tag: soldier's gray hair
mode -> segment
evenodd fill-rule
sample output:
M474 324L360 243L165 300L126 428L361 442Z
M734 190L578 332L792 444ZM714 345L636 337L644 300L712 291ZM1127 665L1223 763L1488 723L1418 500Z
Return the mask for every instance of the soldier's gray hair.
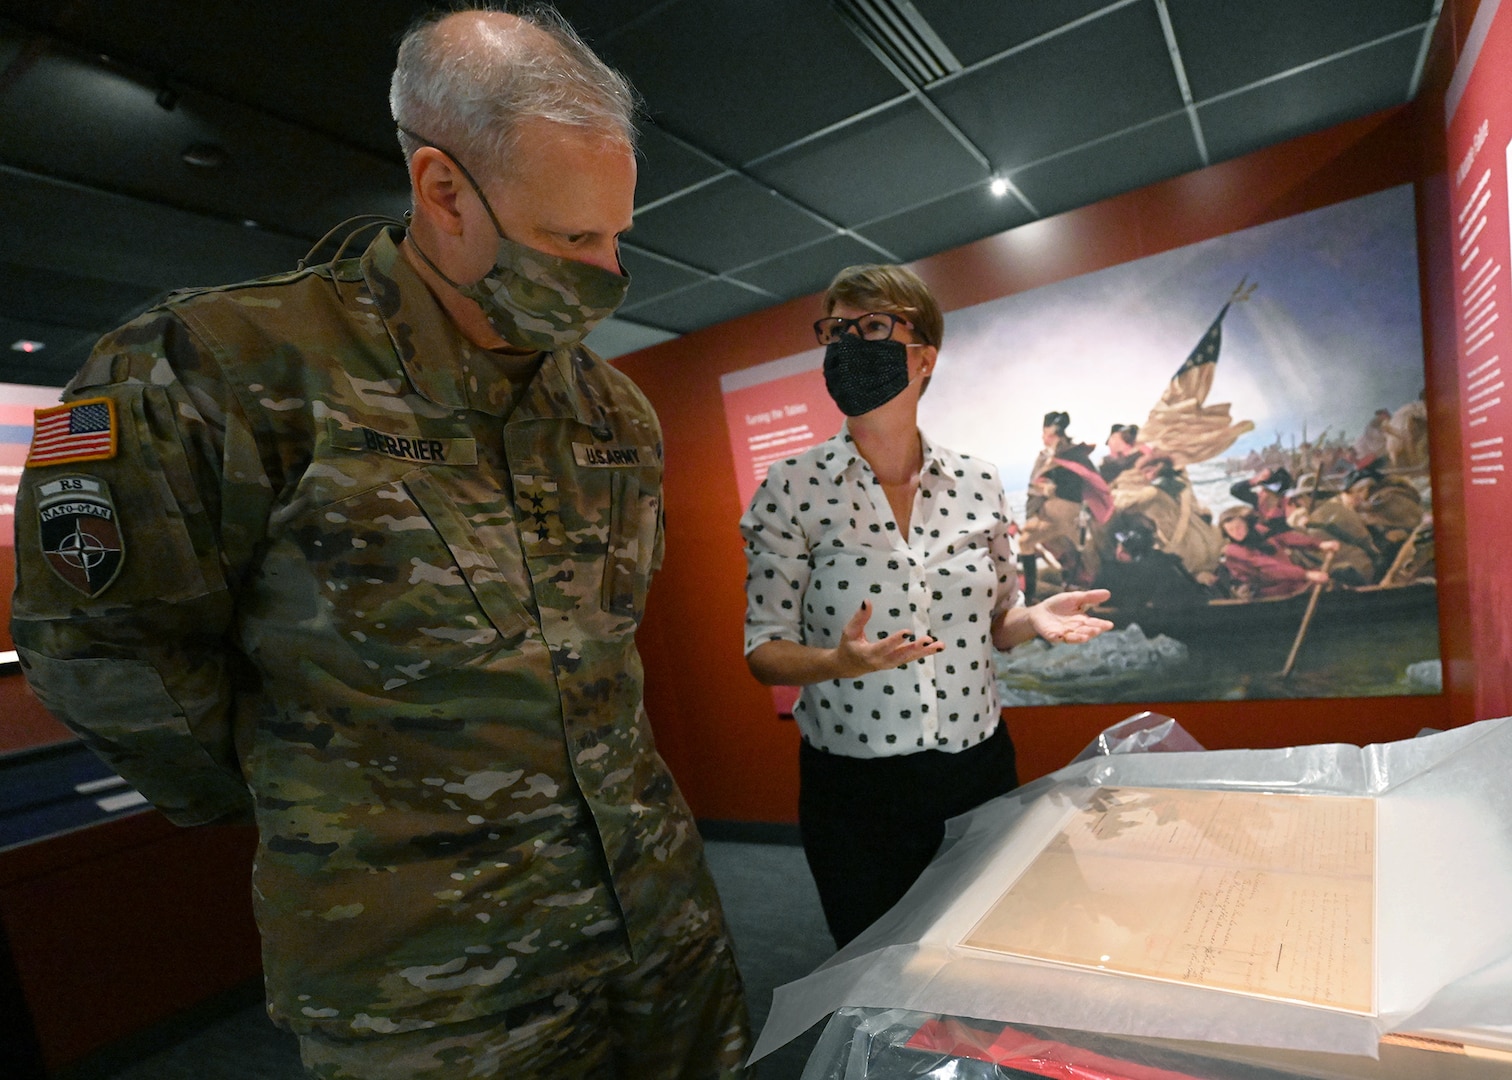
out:
M601 131L634 145L635 92L624 77L604 63L549 4L472 6L461 10L502 12L518 16L526 27L485 25L462 40L440 28L451 11L428 16L410 29L401 42L390 90L390 106L406 161L429 140L463 158L463 165L495 175L506 175L514 165L512 154L522 120L541 119Z

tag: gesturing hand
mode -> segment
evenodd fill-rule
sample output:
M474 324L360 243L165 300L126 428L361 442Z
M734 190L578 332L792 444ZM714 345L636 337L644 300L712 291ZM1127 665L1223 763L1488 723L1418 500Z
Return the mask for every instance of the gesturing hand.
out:
M920 658L944 650L944 644L931 637L916 638L911 632L900 630L874 641L867 639L865 628L872 614L872 608L869 601L863 601L860 607L843 628L840 641L835 650L836 661L839 667L839 677L853 677L875 671L900 667Z
M1037 635L1051 642L1083 643L1114 627L1112 622L1085 614L1087 610L1108 601L1111 594L1106 588L1095 590L1058 593L1028 609L1030 623Z

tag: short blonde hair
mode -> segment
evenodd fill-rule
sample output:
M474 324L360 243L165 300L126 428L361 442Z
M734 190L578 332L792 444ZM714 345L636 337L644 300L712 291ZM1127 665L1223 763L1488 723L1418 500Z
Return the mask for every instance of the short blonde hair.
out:
M905 267L891 264L868 264L846 267L835 276L824 295L824 311L828 314L841 304L858 309L885 311L905 316L913 326L922 342L940 348L943 338L944 320L938 303L927 285L917 274Z

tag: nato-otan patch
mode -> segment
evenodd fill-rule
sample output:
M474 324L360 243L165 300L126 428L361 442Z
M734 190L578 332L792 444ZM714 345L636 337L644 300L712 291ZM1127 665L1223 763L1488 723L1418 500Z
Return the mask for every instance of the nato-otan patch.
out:
M98 478L79 475L69 475L36 484L36 502L42 552L50 567L66 583L88 597L98 596L115 580L124 561L124 545L118 518L107 484Z

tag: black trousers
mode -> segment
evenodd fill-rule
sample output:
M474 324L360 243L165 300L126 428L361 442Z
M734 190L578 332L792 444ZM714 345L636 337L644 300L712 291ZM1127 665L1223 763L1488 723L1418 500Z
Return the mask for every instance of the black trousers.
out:
M944 836L944 822L1018 786L1014 749L1006 727L1001 725L994 734L975 747L956 753L929 750L883 758L855 758L829 753L802 742L799 754L800 780L799 821L805 853L818 890L828 927L838 946L845 945L890 908L902 897L935 855Z

